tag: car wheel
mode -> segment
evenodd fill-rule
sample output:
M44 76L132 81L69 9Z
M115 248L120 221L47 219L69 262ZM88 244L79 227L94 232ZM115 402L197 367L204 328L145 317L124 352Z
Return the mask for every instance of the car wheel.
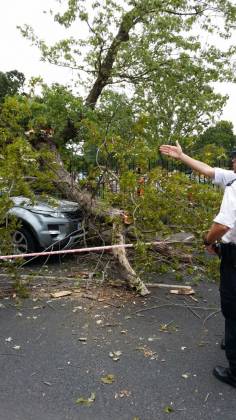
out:
M12 240L14 253L19 254L23 254L35 252L37 250L37 246L36 241L31 232L27 229L23 227L21 228L16 230L13 235Z

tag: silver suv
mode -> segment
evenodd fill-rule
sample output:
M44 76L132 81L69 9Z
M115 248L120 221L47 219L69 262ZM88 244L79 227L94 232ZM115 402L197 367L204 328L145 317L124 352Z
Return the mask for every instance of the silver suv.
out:
M19 228L16 229L13 235L13 247L15 253L28 253L48 249L63 249L70 248L75 245L84 234L82 223L83 221L83 213L78 203L65 200L60 200L50 199L44 200L38 197L33 203L29 198L21 197L11 197L14 206L9 210L8 215L16 217L19 222Z

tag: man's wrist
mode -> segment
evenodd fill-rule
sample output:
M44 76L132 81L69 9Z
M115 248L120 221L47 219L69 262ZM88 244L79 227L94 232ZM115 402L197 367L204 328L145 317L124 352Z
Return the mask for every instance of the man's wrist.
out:
M210 246L215 242L211 242L206 239L204 239L203 242L205 246Z

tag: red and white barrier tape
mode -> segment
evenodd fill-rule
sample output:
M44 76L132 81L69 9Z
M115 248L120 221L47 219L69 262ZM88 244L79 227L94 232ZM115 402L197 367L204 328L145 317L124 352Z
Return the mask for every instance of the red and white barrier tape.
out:
M10 255L0 256L0 260L4 260L18 258L32 257L41 256L58 255L62 254L66 254L73 253L71 254L87 252L99 251L104 250L104 251L113 249L118 248L130 248L134 247L134 244L118 244L116 245L101 246L95 247L91 247L75 249L63 250L55 251L51 251L35 253L21 254ZM154 245L163 244L163 240L162 242L152 242L144 243L147 245ZM171 242L165 242L167 244Z

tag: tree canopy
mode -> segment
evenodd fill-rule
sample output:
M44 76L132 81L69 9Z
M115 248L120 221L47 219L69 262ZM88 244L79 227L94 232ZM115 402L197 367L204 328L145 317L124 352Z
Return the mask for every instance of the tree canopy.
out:
M15 70L10 71L5 73L0 71L0 101L1 103L6 95L7 95L11 96L16 94L22 90L23 86L24 86L25 78L24 74L16 70Z
M235 24L236 8L232 1L211 0L206 2L186 0L163 2L159 0L131 1L114 1L110 0L86 2L82 0L65 0L61 2L56 2L58 10L50 11L56 25L63 26L68 32L68 37L60 40L53 45L47 45L46 41L39 38L28 24L21 28L21 33L41 50L42 59L55 65L73 68L73 77L80 89L80 96L84 98L84 104L92 109L102 100L102 94L106 91L124 93L133 100L137 112L147 114L149 142L156 146L162 142L173 141L181 137L187 137L205 130L208 125L212 123L228 98L215 93L211 83L219 81L233 81L235 77L235 62L231 59L236 50L235 45L231 46L230 41ZM221 38L227 40L223 48L218 48L216 41Z

